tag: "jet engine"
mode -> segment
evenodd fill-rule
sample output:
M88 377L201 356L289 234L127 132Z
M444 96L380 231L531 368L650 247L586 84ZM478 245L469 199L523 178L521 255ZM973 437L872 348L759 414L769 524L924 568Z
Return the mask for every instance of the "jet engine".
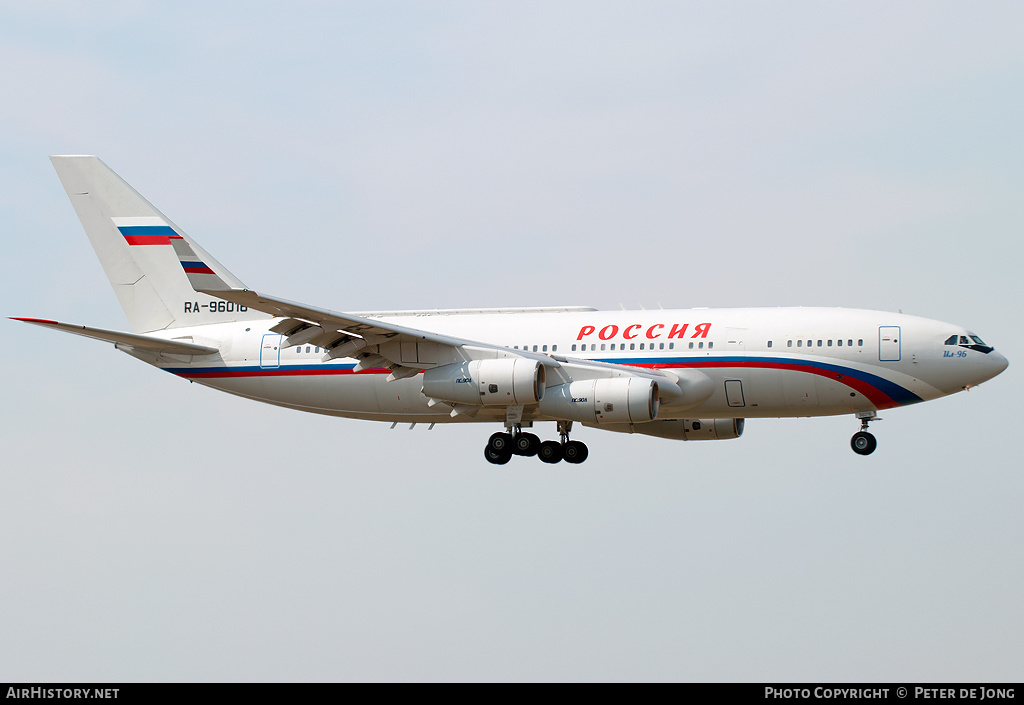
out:
M505 406L537 403L543 398L546 375L544 366L538 361L520 358L478 360L441 366L423 371L422 392L426 397L465 404Z
M577 381L551 388L540 402L540 410L543 414L560 419L573 420L588 424L624 423L640 423L649 422L656 418L660 404L659 384L653 380L637 377L619 377Z

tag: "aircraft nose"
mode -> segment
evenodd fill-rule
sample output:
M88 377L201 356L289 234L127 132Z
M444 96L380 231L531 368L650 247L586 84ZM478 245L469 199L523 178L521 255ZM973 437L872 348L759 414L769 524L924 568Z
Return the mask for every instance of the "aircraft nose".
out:
M1008 366L1008 359L997 351L993 350L988 357L992 358L990 362L993 368L993 377L1004 371Z
M997 351L993 350L979 358L980 366L976 368L980 375L976 385L993 378L1003 372L1008 366L1008 362L1007 358Z

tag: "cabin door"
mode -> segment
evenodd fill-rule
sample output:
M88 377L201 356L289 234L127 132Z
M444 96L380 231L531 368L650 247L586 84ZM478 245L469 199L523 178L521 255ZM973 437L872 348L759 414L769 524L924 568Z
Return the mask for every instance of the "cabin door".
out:
M278 368L280 365L280 347L283 336L279 334L263 334L260 352L260 367L264 369Z
M900 342L901 334L899 326L879 326L879 360L896 362L901 360L901 344Z

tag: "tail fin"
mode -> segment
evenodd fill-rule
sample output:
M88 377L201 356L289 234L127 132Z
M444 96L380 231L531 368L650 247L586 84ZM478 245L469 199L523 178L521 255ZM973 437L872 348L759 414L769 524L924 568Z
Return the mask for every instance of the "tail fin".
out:
M244 288L243 284L132 188L96 156L52 156L51 160L135 333L143 333L172 328L244 320L267 319L267 314L235 306L197 292L192 287L172 245L173 241L184 240L207 267L233 288Z

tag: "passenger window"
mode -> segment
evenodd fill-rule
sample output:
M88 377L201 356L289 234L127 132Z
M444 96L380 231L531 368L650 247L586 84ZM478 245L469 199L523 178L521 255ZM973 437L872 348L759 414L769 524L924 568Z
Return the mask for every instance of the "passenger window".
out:
M787 343L787 347L793 347L793 342L792 340L788 340Z
M635 350L635 344L631 343L630 346L630 350Z
M817 346L820 347L824 346L823 345L823 342L820 338L817 342Z
M797 343L797 347L802 347L803 343L803 341L802 340L798 340Z
M591 344L591 351L596 351L596 344Z
M701 342L698 345L699 350L704 348L704 344L705 343Z
M640 350L644 350L644 343L641 343L640 346Z
M833 342L830 338L827 342L827 346L832 348Z
M316 353L320 353L320 348L316 346L314 352Z
M545 352L549 351L548 350L548 346L547 345L543 345L542 347L542 351Z
M576 343L575 345L574 343L571 348L571 351L576 351L577 347Z
M863 339L858 339L858 346L863 346L864 342L863 343Z
M309 353L311 349L310 346L306 346L305 352L308 353Z
M837 345L840 346L844 345L843 344L842 338L837 341Z
M713 342L709 342L708 344L708 348L710 349L713 348Z
M604 351L606 348L605 344L601 344L601 351Z
M674 349L674 343L669 343L669 348L670 350Z
M853 346L853 341L854 340L850 339L848 341L848 346Z
M552 352L558 351L557 350L557 345L552 345Z
M664 343L660 343L659 346L659 348L660 350L664 350Z
M768 341L767 343L767 347L770 348L772 348L772 341Z
M689 344L689 349L693 349L694 348L694 344L695 343L691 342Z

